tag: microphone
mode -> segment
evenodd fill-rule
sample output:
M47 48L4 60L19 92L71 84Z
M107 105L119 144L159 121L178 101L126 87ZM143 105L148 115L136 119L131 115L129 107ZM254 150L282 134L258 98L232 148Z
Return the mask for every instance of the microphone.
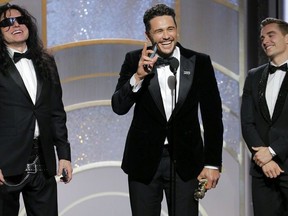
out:
M168 81L167 79L169 90L170 88L172 92L175 88L176 78L176 77L172 75L171 74L168 78Z
M150 52L149 57L152 58L156 55L157 51L157 43L154 43L152 47L153 53L151 53ZM149 68L149 65L143 65L144 68L147 73L150 73L152 70L152 68Z
M173 57L172 57L170 61L170 69L173 74L176 75L178 67L179 67L179 62L177 58Z

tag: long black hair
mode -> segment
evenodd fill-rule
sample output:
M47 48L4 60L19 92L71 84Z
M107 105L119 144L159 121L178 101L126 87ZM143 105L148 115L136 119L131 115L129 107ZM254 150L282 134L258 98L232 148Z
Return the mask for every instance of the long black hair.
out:
M25 9L17 5L12 5L8 3L0 7L0 17L6 18L6 14L11 10L15 10L19 11L21 15L25 18L25 24L29 31L29 36L26 42L28 49L32 56L32 60L36 71L39 71L40 75L44 78L53 77L53 73L57 71L54 59L44 48L43 43L40 38L38 34L37 23L36 19ZM7 69L9 66L11 59L8 53L7 46L4 39L2 32L0 32L0 73L8 73Z

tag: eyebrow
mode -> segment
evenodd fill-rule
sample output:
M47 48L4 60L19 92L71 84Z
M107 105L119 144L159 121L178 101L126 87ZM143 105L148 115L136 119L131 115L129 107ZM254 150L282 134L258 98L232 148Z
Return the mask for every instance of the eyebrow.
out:
M273 30L266 33L266 35L276 34L275 33L277 32ZM260 39L262 39L264 36L265 35L260 35Z
M163 27L155 29L154 32L156 31L163 30L167 29L176 28L176 26L168 26L166 27L165 27L161 28Z

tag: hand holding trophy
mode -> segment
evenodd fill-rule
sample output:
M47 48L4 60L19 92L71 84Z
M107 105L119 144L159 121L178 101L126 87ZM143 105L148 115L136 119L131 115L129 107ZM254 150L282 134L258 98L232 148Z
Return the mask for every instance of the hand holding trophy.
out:
M194 195L194 199L198 201L200 201L198 200L204 198L206 191L207 191L206 186L208 182L208 180L206 179L201 179L199 182L198 188L195 190Z

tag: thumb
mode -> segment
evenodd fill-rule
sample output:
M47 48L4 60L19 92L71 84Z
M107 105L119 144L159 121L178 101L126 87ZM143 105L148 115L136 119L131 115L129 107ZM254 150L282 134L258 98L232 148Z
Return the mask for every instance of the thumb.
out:
M205 179L205 175L203 175L202 173L198 175L197 180L200 181L204 179Z
M62 175L63 165L59 165L57 175L60 176Z
M253 150L258 151L259 149L259 147L252 147Z

